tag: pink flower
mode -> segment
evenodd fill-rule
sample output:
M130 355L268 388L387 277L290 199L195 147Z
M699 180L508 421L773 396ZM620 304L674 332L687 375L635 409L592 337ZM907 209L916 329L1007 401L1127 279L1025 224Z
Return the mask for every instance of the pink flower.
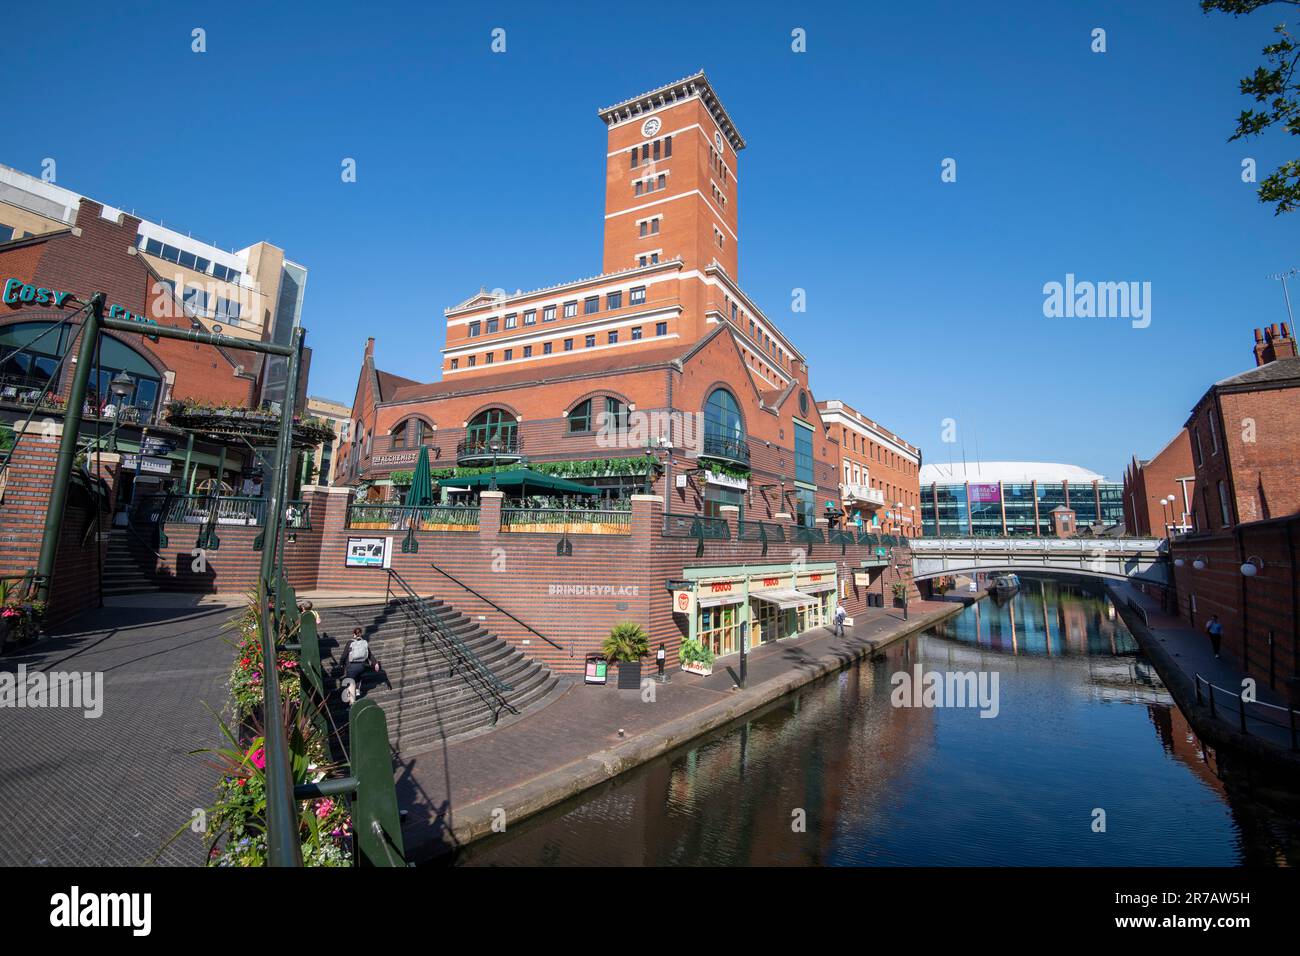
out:
M255 750L250 752L249 756L253 764L259 769L264 769L266 764L264 748L260 747Z
M319 801L315 809L318 819L325 819L332 811L334 807L334 802L330 799L324 799Z

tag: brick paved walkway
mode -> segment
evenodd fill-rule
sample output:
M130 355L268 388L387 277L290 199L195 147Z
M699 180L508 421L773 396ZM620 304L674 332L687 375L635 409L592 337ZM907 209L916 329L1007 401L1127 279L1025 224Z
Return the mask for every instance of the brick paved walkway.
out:
M147 863L197 808L211 804L215 771L191 750L221 745L221 731L207 705L223 713L229 700L225 683L234 652L219 630L234 610L217 604L156 600L154 595L140 595L99 611L86 612L31 648L0 657L0 671L70 671L103 673L103 714L89 720L80 709L0 709L0 865L132 866ZM206 849L200 836L186 830L157 860L170 865L199 865Z
M440 850L456 846L458 833L464 832L455 815L553 772L693 714L716 703L755 693L753 689L765 681L816 667L820 659L834 656L846 664L932 614L955 612L954 603L924 602L911 604L911 624L904 625L901 610L869 609L840 640L824 626L783 641L763 645L749 654L746 692L733 689L737 657L726 658L708 678L672 670L669 684L657 685L654 703L643 702L641 692L615 688L615 669L611 667L610 684L602 687L573 682L547 705L481 735L457 739L421 753L401 755L397 778L399 804L410 811L403 831L409 855L426 858L432 847ZM653 663L643 669L643 677L654 674Z
M1198 674L1229 693L1216 693L1219 719L1227 730L1239 730L1239 720L1235 702L1229 699L1230 693L1239 693L1246 674L1226 653L1216 660L1208 636L1189 625L1184 619L1162 611L1159 600L1143 593L1128 583L1111 582L1109 588L1121 601L1132 599L1143 608L1151 635L1168 651L1170 662L1179 668L1190 682ZM1290 733L1285 712L1247 705L1248 726L1250 733L1284 749L1290 748ZM1259 682L1256 691L1258 701L1284 708L1287 702L1284 694L1269 688L1266 682ZM1263 719L1253 719L1256 713Z

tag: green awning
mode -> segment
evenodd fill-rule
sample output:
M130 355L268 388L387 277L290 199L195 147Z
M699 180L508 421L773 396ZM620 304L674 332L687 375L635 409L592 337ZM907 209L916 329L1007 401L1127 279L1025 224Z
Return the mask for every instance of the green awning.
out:
M219 456L194 449L191 455L191 464L204 466L215 469L219 463ZM119 453L138 454L140 449L139 442L118 437L116 444ZM180 463L185 462L185 448L183 443L166 455L151 455L147 457L156 457L168 459ZM242 466L229 452L226 461L226 471L235 470ZM100 450L109 454L107 435L102 441ZM246 459L249 455L245 449L235 453Z
M597 488L523 468L514 468L496 473L495 483L498 490L516 492L522 495L533 493L542 494L546 493L599 496L603 493ZM491 487L493 480L491 472L462 478L455 477L442 479L440 485L449 488L466 488L472 490L485 490Z

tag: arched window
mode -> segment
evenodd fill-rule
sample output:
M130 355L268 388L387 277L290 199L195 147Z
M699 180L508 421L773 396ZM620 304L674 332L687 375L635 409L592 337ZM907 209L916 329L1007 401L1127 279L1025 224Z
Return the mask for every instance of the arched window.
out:
M466 437L468 442L476 446L485 446L493 436L501 436L503 449L508 449L514 446L517 426L516 417L503 409L493 408L480 413L468 424Z
M75 325L49 331L55 323L41 322L22 322L0 328L0 353L7 355L12 352L0 367L0 397L11 397L10 390L17 392L43 388L78 330ZM162 387L161 376L144 356L130 346L106 334L101 338L98 353L98 377L93 369L88 383L87 404L97 408L117 401L112 395L109 383L123 371L133 380L133 387L122 402L127 407L136 407L145 420L154 412Z
M628 409L626 405L614 397L607 396L603 399L588 399L573 408L568 417L568 431L572 434L590 432L594 430L611 431L621 431L626 429Z
M424 420L417 418L408 418L398 423L390 433L390 444L392 448L417 448L424 444L426 433L426 426Z
M705 407L705 434L716 438L743 440L745 436L744 426L737 401L729 391L723 388L717 388L708 397Z

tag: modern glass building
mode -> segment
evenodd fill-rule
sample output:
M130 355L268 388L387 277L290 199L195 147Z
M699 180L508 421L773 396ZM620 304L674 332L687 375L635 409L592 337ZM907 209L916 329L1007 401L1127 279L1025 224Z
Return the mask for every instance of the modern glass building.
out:
M1106 481L1101 475L1073 465L1030 462L985 462L969 464L927 464L920 469L922 530L925 535L960 536L1045 536L1053 534L1051 514L1056 507L1067 506L1075 511L1077 527L1085 528L1098 524L1108 527L1123 523L1123 485Z

